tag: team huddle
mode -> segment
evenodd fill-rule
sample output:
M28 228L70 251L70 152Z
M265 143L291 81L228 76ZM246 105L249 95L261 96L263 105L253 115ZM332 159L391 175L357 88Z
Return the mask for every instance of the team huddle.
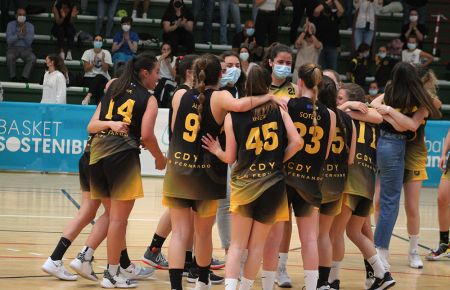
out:
M106 93L88 125L89 140L80 164L80 181L83 194L82 206L76 218L69 223L54 251L42 267L44 271L63 280L76 280L77 276L67 271L61 260L71 243L86 225L94 219L101 203L106 210L97 220L83 248L69 266L81 276L94 282L99 280L92 268L94 251L106 237L108 266L100 283L103 288L132 288L137 286L136 280L150 277L156 268L168 269L171 289L182 290L182 277L188 275L197 290L210 289L212 283L222 282L212 271L212 225L217 221L222 244L226 251L225 290L250 290L262 265L261 282L263 290L272 290L276 282L281 287L292 287L286 268L292 229L292 217L296 219L301 247L305 290L340 289L340 265L345 255L344 233L358 247L364 258L366 277L360 284L366 289L376 290L392 288L396 283L390 272L389 255L389 242L398 213L399 199L402 186L412 192L409 202L411 210L419 206L418 198L422 180L426 179L426 153L424 127L426 118L438 118L440 103L436 95L436 83L432 71L417 68L410 64L401 62L396 65L384 93L369 103L365 92L359 85L341 83L338 73L307 63L298 69L298 83L291 83L292 50L283 44L273 44L261 64L252 64L245 73L240 64L239 55L228 51L219 57L211 54L178 57L176 68L179 84L172 97L169 119L170 143L167 158L160 150L154 132L158 106L152 93L158 81L159 61L151 55L143 54L128 62L121 76L107 84ZM151 268L136 266L128 256L125 236L128 218L136 199L143 197L139 153L142 146L154 156L156 170L166 169L161 202L167 209L161 219L152 242L142 258ZM409 266L420 269L423 264L417 251L419 223L416 228L407 228L410 235ZM447 240L427 257L430 261L450 255L448 244L448 212L440 223L441 232L447 230ZM446 170L441 181L448 211L448 193L450 188L450 172ZM161 247L171 231L168 262L161 253ZM442 170L450 147L450 129L442 154ZM375 212L377 230L372 234L370 217Z

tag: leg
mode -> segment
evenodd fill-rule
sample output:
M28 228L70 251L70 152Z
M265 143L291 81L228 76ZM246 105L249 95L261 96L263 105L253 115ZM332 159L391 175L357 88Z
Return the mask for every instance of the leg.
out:
M263 255L265 241L268 235L272 225L263 224L257 221L253 221L253 225L251 229L251 233L248 242L248 255L247 260L245 264L244 271L244 277L250 280L254 280L255 279L259 269Z
M102 30L102 26L103 24L104 18L106 11L106 6L104 0L98 0L97 9L97 15L95 27L95 34L100 34ZM109 21L109 18L108 19Z
M374 223L377 224L380 210L380 180L379 175L377 175L376 180L375 186L374 201Z
M233 20L235 27L235 33L238 33L242 31L241 20L240 14L240 10L239 6L236 2L232 1L231 0L231 5L230 10Z
M210 267L212 255L212 227L215 221L215 215L206 217L202 217L194 211L194 235L195 233L194 245L196 261L198 268L198 279L197 283L203 283L208 286L209 280Z
M373 242L374 240L373 232L372 230L371 223L371 219L370 214L366 219L362 229L362 233L370 240Z
M108 81L103 75L99 74L100 75L95 76L89 87L89 92L92 93L93 98L95 104L98 104L103 96L104 92L104 88L106 84Z
M298 33L298 29L301 23L306 6L307 1L303 0L292 0L293 10L293 17L290 30L290 44L294 44L297 38Z
M68 46L68 51L72 50L74 46L74 39L76 32L76 30L74 26L72 25L68 25L66 28L66 34Z
M64 39L65 33L63 27L58 25L54 24L52 30L52 34L57 40L58 50L59 48L60 52L63 52L64 44Z
M117 7L119 0L113 0L109 5L107 15L108 19L107 21L105 35L106 37L110 37L111 35L114 22L114 16L117 9Z
M205 11L204 30L204 42L211 42L212 40L212 22L214 7L215 0L205 0L205 8L204 6Z
M227 183L227 197L224 199L218 201L218 207L216 219L217 219L217 225L223 249L227 252L230 246L230 234L231 236L230 227L230 217L231 215L229 210L230 208L230 193L229 183ZM228 177L230 173L230 169L227 170ZM229 180L231 179L226 179Z
M319 216L318 209L314 208L310 216L302 217L297 217L296 219L299 232L299 235L302 246L301 251L302 256L305 279L305 285L306 290L315 290L317 286L318 276L318 264L319 266L318 249L317 240L318 234Z
M228 16L228 12L231 4L231 0L221 0L219 1L220 7L220 44L227 44L227 32Z
M85 245L90 248L94 250L96 250L106 237L108 232L109 224L109 215L111 204L110 200L106 199L105 198L102 202L102 203L104 207L104 212L97 220L91 231L91 232L86 241Z
M226 278L237 279L239 278L241 260L244 250L248 248L248 244L253 222L252 218L244 217L236 213L232 213L231 216L232 221L231 226L231 240L227 258L226 262L225 273Z
M407 220L407 228L409 236L414 236L419 235L420 227L420 217L419 210L420 196L420 192L422 185L422 181L411 181L404 184L405 200L405 208Z
M36 62L36 57L31 48L27 48L23 50L21 50L21 56L20 56L24 61L25 65L22 73L23 79L24 77L27 81L29 78L31 73Z
M328 61L330 68L336 71L337 69L338 57L338 53L337 48L330 48L330 50L328 52Z
M143 7L143 16L145 13L145 16L147 15L150 3L150 0L144 0ZM142 17L145 18L146 18L146 17Z
M255 24L255 38L257 45L261 47L265 47L266 46L265 42L266 42L266 30L267 25L264 23L268 20L266 18L266 13L257 13Z
M448 232L450 227L450 210L449 206L450 202L450 180L445 179L441 179L441 182L439 187L437 204L438 202L438 210L439 230L442 232Z
M319 255L319 265L321 266L330 267L332 262L332 245L331 241L330 236L331 227L333 223L334 217L321 214L320 213L319 222L318 248L320 248Z
M190 53L194 53L195 49L195 44L194 35L191 33L187 33L179 32L176 37L177 39L181 39L182 42L186 49L186 53L188 54Z
M16 49L12 49L12 48L7 50L7 64L9 72L10 79L15 79L16 77L16 62L17 58L19 58L18 50Z
M169 269L183 269L184 265L185 253L187 246L189 242L190 233L192 230L192 225L190 217L191 213L191 208L170 208L170 215L172 230L172 235L169 246Z
M353 37L354 39L354 47L353 51L356 51L362 42L363 40L364 29L356 28L355 28Z
M368 44L371 48L373 42L374 32L373 30L368 30L370 31L365 31L364 34L364 38L363 36L364 42L364 43Z
M278 38L278 23L279 13L280 12L276 11L272 13L271 14L268 31L268 35L269 45L275 42L277 42Z
M346 28L351 28L353 25L353 1L351 0L344 0L344 7L346 23Z

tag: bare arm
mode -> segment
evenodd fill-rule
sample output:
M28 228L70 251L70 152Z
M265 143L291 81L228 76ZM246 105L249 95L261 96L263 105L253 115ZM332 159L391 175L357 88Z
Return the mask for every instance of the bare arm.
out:
M390 123L394 128L396 130L399 132L403 132L407 131L407 128L406 128L400 124L393 118L389 115L384 115L383 118L386 122Z
M94 66L94 64L83 60L83 67L85 72L88 72L92 70Z
M439 164L440 169L443 171L446 164L446 158L447 154L450 149L450 129L449 129L443 145L441 158ZM450 170L448 167L447 170Z
M423 63L424 68L425 67L431 64L433 61L434 60L432 55L426 52L422 51L421 50L420 57L427 60Z
M280 110L283 119L284 127L285 125L287 135L288 143L285 149L284 155L283 162L285 162L294 156L298 151L303 146L304 142L303 138L299 135L297 130L293 122L288 113L283 110Z
M326 159L328 158L332 143L334 137L336 133L336 115L332 110L328 109L328 111L330 115L330 128L328 144L327 149Z
M52 10L56 24L59 25L61 25L63 22L64 18L60 16L59 11L58 13L58 8L55 6L53 6Z
M257 6L259 6L265 3L267 1L265 0L255 0L256 7Z
M164 33L168 33L174 31L178 28L178 21L173 25L171 25L169 21L163 21L163 29Z
M337 16L340 17L344 14L344 9L339 0L334 0L334 3L336 7L337 11Z
M268 94L263 96L255 97L245 97L240 99L236 99L227 91L220 91L221 95L217 100L219 102L219 106L226 111L237 112L244 112L259 106L265 103L274 99L274 97Z
M356 136L357 134L355 125L353 121L352 122L352 135L350 147L349 151L348 162L349 165L353 164L354 162L356 151Z
M353 119L371 123L374 124L379 124L383 122L383 117L376 110L372 108L368 108L368 112L367 113L363 113L358 111L346 111L347 114Z
M130 38L130 40L128 40L128 44L130 48L130 50L134 53L136 53L138 48L138 43L134 41L133 42Z
M423 121L428 115L428 111L425 107L421 107L416 111L412 117L409 117L391 107L387 106L380 106L377 110L383 114L383 115L387 114L391 117L399 124L407 130L414 131L416 131Z
M123 38L122 41L120 43L114 42L113 43L111 51L114 53L115 52L120 49L121 45L122 46L124 42Z
M210 152L219 158L222 162L230 164L234 163L237 157L237 144L234 133L233 128L231 115L227 114L225 118L224 124L224 128L226 136L226 152L222 149L217 136L215 140L208 132L207 136L202 136L202 147Z
M110 129L116 132L127 133L128 131L128 126L126 123L119 121L105 121L99 120L99 117L101 109L101 103L99 103L94 114L91 119L88 125L87 129L89 133L96 133L101 131Z
M172 111L173 109L172 115L171 126L171 130L173 133L174 126L176 119L177 113L181 100L182 96L186 93L186 90L184 89L180 89L173 95L172 102Z

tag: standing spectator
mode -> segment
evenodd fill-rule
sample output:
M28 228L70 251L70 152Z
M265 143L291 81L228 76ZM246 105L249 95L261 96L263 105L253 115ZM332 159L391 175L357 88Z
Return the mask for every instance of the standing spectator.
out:
M114 36L113 41L112 51L113 55L113 61L115 69L122 63L126 63L130 59L134 57L137 51L138 47L139 38L137 33L131 30L132 25L133 21L131 17L126 16L121 19L121 25L122 31L118 31Z
M345 29L352 29L353 25L353 11L354 5L353 0L343 0L343 5L345 16Z
M383 45L378 48L378 53L375 59L376 65L375 80L377 83L381 92L384 92L384 89L390 77L392 71L395 65L399 60L391 56L393 55L388 54L386 46Z
M312 63L317 65L318 63L320 53L322 49L322 43L315 37L316 29L315 25L307 20L306 22L303 31L299 36L295 43L297 49L297 53L293 76L293 82L296 83L298 79L298 70L303 64Z
M97 34L101 34L103 24L104 20L104 16L107 15L107 21L105 35L107 38L111 36L111 34L113 26L114 19L114 15L116 11L119 0L98 0L97 11L97 16L95 29L95 33Z
M57 40L58 46L60 53L61 59L72 60L72 56L71 51L74 45L74 39L76 32L76 30L74 26L74 22L78 14L78 10L76 6L72 4L71 0L57 0L54 5L52 9L54 17L54 23L52 29L52 34ZM64 51L64 39L67 39L67 53L66 58Z
M316 35L317 39L322 42L323 48L319 57L319 63L323 69L328 69L337 70L338 51L338 47L340 47L340 42L339 27L340 19L344 13L344 9L338 0L327 0L327 1L316 6L313 13L312 21L315 25L317 30Z
M278 34L278 14L277 10L280 4L281 0L256 0L255 2L258 7L258 10L255 23L255 32L256 44L260 47L269 47L272 43L277 42ZM268 44L266 43L266 39L268 39Z
M365 79L367 75L368 69L368 59L370 51L370 47L366 43L362 43L358 48L354 57L351 59L348 70L347 75L350 81L359 85L362 87L365 87Z
M191 12L184 4L182 0L170 0L170 1L163 16L161 21L163 30L163 41L169 43L173 49L173 54L177 55L179 51L179 45L183 46L186 53L187 54L193 53L195 49L195 44L193 32L194 18Z
M296 43L295 42L297 37L298 31L298 29L300 25L306 8L309 2L313 2L314 1L302 0L292 0L293 11L292 16L292 20L290 30L290 44Z
M419 20L418 11L414 8L410 10L409 15L408 22L403 25L402 30L401 40L405 43L406 43L410 35L415 35L417 39L418 43L418 48L422 49L423 47L423 43L424 39L427 34L428 33L426 28L425 25L418 23L418 18Z
M220 30L220 44L227 45L228 43L227 34L228 14L230 11L234 22L236 34L242 31L239 4L239 0L220 0L220 19L221 23Z
M215 0L192 0L192 4L194 23L195 21L196 24L200 17L200 11L203 11L204 18L203 25L203 42L209 44L211 44L212 34L212 22L214 7Z
M251 55L253 55L255 51L254 51L256 47L256 42L254 34L255 34L255 26L253 20L250 19L245 22L244 29L240 32L236 33L234 37L233 36L232 46L232 50L236 52L238 52L241 46L247 46Z
M7 27L6 40L8 45L7 54L7 63L9 74L11 81L18 81L16 74L16 61L19 57L24 61L25 65L22 74L21 82L28 82L32 70L36 61L36 58L31 47L34 37L34 26L30 23L26 21L26 12L24 8L18 8L16 12L16 20L10 22Z
M147 15L150 3L150 0L143 0L143 10L142 17L143 19L147 19ZM137 18L137 10L141 1L142 0L134 0L133 5L132 16L130 16L134 19Z
M51 54L46 57L45 62L48 69L45 73L44 78L43 85L43 89L41 103L60 104L66 104L66 80L67 70L64 64L64 60L57 54Z
M402 61L421 66L425 67L432 63L433 59L433 56L428 53L421 50L421 49L417 48L417 40L416 36L412 35L411 34L408 38L407 47L408 48L402 51Z
M88 0L81 0L80 2L81 14L86 15L88 14ZM101 0L97 0L99 1Z
M154 95L157 99L159 108L170 108L171 97L176 87L175 77L176 75L175 66L176 62L176 58L173 54L171 46L169 43L163 43L161 47L161 55L157 56L157 59L160 65L159 70L159 75L160 77L154 91Z
M371 48L374 37L376 24L376 15L383 6L383 0L354 0L354 5L356 9L356 15L355 28L353 31L354 48L357 49L361 43L367 43Z
M93 44L94 48L89 49L84 52L82 58L84 70L85 72L83 80L83 86L90 88L82 104L90 104L93 97L93 104L98 104L103 96L103 91L107 82L111 79L108 70L113 64L110 52L108 50L102 49L103 41L103 37L100 35L96 35Z
M421 24L425 24L426 19L427 15L426 10L426 5L428 2L428 0L402 0L403 4L403 23L407 24L409 16L408 12L413 8L417 10L419 18L418 21Z

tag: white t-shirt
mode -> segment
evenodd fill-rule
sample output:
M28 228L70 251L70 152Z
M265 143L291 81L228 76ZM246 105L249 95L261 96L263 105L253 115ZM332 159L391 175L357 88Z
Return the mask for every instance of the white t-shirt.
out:
M168 62L165 60L160 62L160 72L159 72L161 80L163 78L174 80L173 76L172 76L170 68ZM173 57L173 59L170 65L172 68L175 67L176 61L176 57ZM160 60L161 56L160 54L159 56L157 56L158 61Z
M58 104L66 104L66 79L64 75L59 71L56 70L50 73L47 71L44 76L43 88L42 97L41 103Z
M82 57L81 59L89 63L93 63L95 65L94 66L91 71L87 72L85 72L84 77L94 77L99 74L103 74L102 75L109 80L110 78L108 71L103 71L102 66L101 60L103 56L103 52L104 54L104 61L111 66L113 65L111 55L109 51L107 50L102 49L99 53L95 53L94 49L89 49L84 52Z
M259 6L258 5L258 9L264 10L267 11L274 11L276 10L276 6L277 0L266 0L264 3Z
M407 62L413 64L421 64L420 53L421 55L422 50L416 48L415 50L411 51L407 49L403 50L402 53L402 60L403 62Z

